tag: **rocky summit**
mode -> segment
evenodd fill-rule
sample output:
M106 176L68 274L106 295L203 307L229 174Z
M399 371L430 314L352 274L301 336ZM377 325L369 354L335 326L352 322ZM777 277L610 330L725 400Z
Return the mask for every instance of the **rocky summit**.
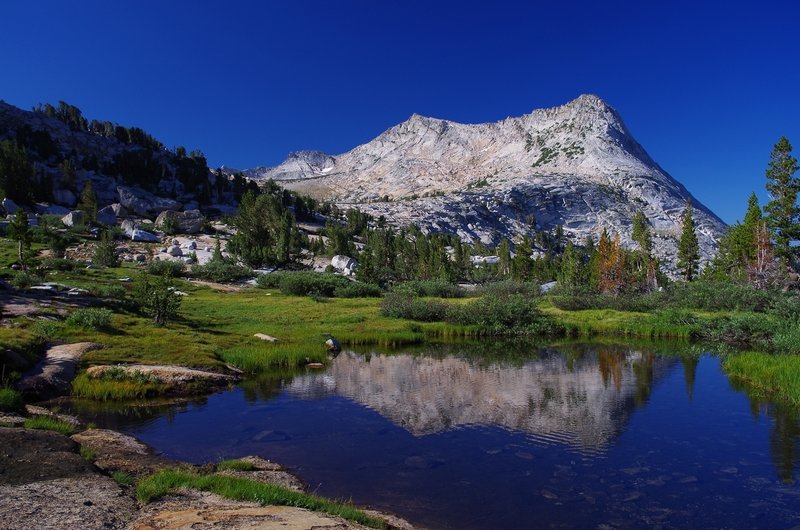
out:
M711 259L725 224L663 169L648 154L631 135L617 112L597 96L583 95L564 105L493 123L466 124L414 115L370 141L336 157L317 151L294 152L279 166L250 169L244 173L254 180L273 179L284 187L335 202L342 208L355 207L400 226L415 223L423 230L458 234L463 240L495 245L503 238L516 240L535 229L546 230L562 225L566 236L578 243L591 236L596 242L603 228L620 235L623 245L632 248L632 217L641 209L652 226L656 252L668 272L674 272L681 217L688 200L692 202L702 258Z

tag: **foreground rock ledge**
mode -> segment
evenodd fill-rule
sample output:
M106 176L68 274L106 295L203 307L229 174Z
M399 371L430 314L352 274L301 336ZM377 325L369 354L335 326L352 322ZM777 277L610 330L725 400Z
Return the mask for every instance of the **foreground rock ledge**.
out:
M210 493L191 490L181 490L161 500L142 506L135 501L133 488L121 486L107 475L120 470L138 478L167 467L195 468L191 465L166 459L153 453L149 447L132 437L111 430L91 429L69 437L47 431L2 427L0 431L0 530L30 528L50 530L99 529L155 530L174 529L240 529L287 530L328 529L359 530L366 527L337 517L300 508L283 506L264 506L254 503L229 500ZM302 482L279 465L258 457L246 457L241 459L253 465L255 471L225 471L221 473L278 485L298 491L304 490ZM385 520L389 529L414 530L410 524L398 518L367 510L369 515ZM90 455L93 463L79 456L81 446Z

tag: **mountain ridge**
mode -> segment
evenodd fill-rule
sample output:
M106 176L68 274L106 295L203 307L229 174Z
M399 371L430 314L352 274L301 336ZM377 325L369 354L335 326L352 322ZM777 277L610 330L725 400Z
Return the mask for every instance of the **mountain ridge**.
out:
M536 230L552 229L561 224L569 238L578 242L589 236L596 240L604 227L620 235L625 246L632 247L631 220L637 210L642 210L648 218L657 238L662 240L656 253L673 273L682 212L690 199L693 204L703 260L710 260L725 224L657 163L633 137L617 111L596 95L585 94L563 105L489 123L467 124L416 114L384 131L373 139L337 156L315 151L298 151L278 166L255 168L244 173L257 181L271 179L292 190L333 201L343 207L356 207L397 224L417 223L423 230L451 232L465 240L494 245L503 237L515 240Z

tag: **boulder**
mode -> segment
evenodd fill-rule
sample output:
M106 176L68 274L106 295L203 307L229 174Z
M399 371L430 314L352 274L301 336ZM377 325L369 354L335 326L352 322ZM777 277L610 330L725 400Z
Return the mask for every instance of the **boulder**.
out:
M77 202L77 198L73 192L67 189L57 189L53 191L53 199L55 203L69 207L74 206Z
M96 221L99 223L110 226L116 225L117 221L117 216L112 206L106 206L98 211L96 215Z
M137 228L136 224L133 220L125 219L121 224L121 229L125 235L132 238L134 232Z
M12 199L8 198L4 198L0 204L5 211L9 215L15 215L19 207Z
M114 212L117 217L127 217L128 213L126 208L122 205L119 203L114 203L110 205L110 206Z
M197 243L194 241L190 241L190 242L186 244L186 248L190 250L196 250L197 248Z
M62 223L67 227L79 226L84 224L85 220L82 210L76 210L71 212L70 212L61 218Z
M341 351L341 346L339 342L336 338L332 336L325 341L326 348L333 353L337 353Z
M551 281L540 285L540 292L543 293L547 293L549 292L557 286L557 282L555 281Z
M160 242L159 237L149 232L144 231L139 229L134 229L130 236L132 241L153 242Z
M141 253L138 253L134 255L133 258L136 262L145 262L146 260L146 255Z
M161 227L170 222L176 228L178 232L186 234L195 234L201 231L206 221L205 218L199 210L187 210L182 212L170 211L165 211L159 214L155 222L156 226Z
M353 275L358 264L355 259L344 255L335 255L331 261L331 266L338 272L348 275Z
M162 212L168 210L179 210L181 206L178 202L172 199L157 196L139 188L121 186L117 188L120 202L126 209L144 217L149 217L156 216Z
M183 255L183 253L179 245L171 245L167 250L167 254L168 254L174 257L179 257Z

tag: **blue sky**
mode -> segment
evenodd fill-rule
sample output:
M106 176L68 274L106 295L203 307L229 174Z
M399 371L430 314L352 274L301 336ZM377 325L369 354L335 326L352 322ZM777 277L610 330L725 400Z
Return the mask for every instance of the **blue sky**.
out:
M0 38L0 99L26 109L40 102L64 100L81 108L88 118L105 119L145 129L168 145L202 149L212 166L226 165L240 168L279 163L290 150L319 149L336 155L368 140L414 113L470 123L492 121L567 102L582 93L596 93L619 111L633 134L657 162L728 223L742 218L751 190L765 201L764 172L772 145L784 134L800 148L800 5L790 0L749 2L675 1L534 2L348 1L71 1L4 0Z

